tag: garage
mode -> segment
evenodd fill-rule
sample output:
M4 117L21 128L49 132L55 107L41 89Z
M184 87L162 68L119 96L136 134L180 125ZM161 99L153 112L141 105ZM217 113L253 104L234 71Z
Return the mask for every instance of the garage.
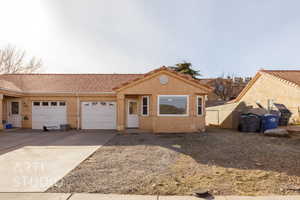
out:
M44 125L45 126L50 127L53 129L59 129L61 124L67 124L67 117L66 102L62 101L35 101L33 102L32 103L32 129L42 129Z
M114 102L100 101L102 102L82 102L81 105L81 128L84 129L116 129L116 103Z

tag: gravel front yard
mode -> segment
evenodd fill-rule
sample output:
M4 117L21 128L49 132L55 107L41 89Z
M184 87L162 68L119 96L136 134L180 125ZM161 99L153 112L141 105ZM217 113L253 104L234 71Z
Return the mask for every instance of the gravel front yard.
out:
M281 138L265 137L258 134L250 134L218 129L211 129L207 133L195 134L172 134L164 135L142 134L118 135L105 145L56 184L47 192L86 192L109 193L136 194L185 195L202 188L208 189L215 195L249 195L288 194L300 194L300 138Z

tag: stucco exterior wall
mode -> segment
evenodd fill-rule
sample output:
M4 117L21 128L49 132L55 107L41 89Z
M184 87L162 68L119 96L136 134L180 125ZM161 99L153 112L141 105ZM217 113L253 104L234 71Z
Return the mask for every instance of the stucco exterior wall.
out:
M290 122L292 123L300 120L300 88L293 85L288 82L282 80L267 74L263 74L246 93L239 101L244 103L248 106L258 107L256 102L259 102L263 107L268 108L268 100L272 100L276 103L284 104L293 114Z
M156 132L194 132L203 131L205 128L205 96L207 93L207 88L198 85L194 83L189 82L183 78L175 75L169 72L161 71L161 72L154 74L142 81L135 83L124 89L108 94L78 95L72 94L68 95L64 94L41 94L25 95L16 97L21 103L21 115L22 119L21 123L23 128L32 128L32 101L65 101L67 108L67 121L71 128L81 128L81 102L90 101L115 101L117 104L117 130L125 130L127 126L128 99L133 99L137 100L138 104L139 128L145 130ZM158 116L158 95L188 95L188 116ZM149 116L141 116L141 106L142 96L149 96ZM203 115L198 116L196 112L196 96L202 96L203 102ZM3 100L3 119L6 119L7 115L7 102L10 98L6 96ZM158 78L162 75L168 76L168 81L166 84L162 84Z
M64 101L66 102L67 110L67 119L68 123L72 128L76 128L77 126L77 101L76 97L70 97L52 96L31 96L27 97L22 97L21 99L21 103L22 109L21 107L22 123L22 127L25 128L32 128L32 102L35 101ZM28 119L29 120L24 120L25 115Z
M119 95L137 94L141 96L146 95L150 96L150 105L149 116L143 117L139 111L140 118L139 116L140 127L141 129L150 130L157 133L162 132L195 132L205 129L205 111L202 116L197 116L196 111L196 96L198 95L203 97L204 100L205 91L200 88L196 87L181 80L167 73L159 73L159 74L133 86L131 86L119 92ZM158 95L188 95L189 103L188 112L188 116L179 117L177 116L158 116ZM162 75L168 76L168 84L161 84L158 78Z
M229 103L231 104L226 104L218 106L208 107L206 109L206 125L209 126L218 126L222 128L232 128L236 129L238 126L239 117L241 113L246 107L247 106L243 103Z
M295 86L288 82L267 74L261 74L254 83L244 95L238 102L217 106L207 108L206 123L208 125L214 125L219 126L223 128L237 128L240 113L247 109L252 108L258 108L257 102L259 102L264 108L268 109L269 104L269 100L273 100L274 103L284 104L293 114L290 120L290 123L300 123L300 88Z
M2 118L3 120L7 120L7 99L5 98L3 98L2 105Z
M22 128L32 128L32 102L35 101L64 101L66 102L67 110L67 119L69 125L70 123L71 128L77 128L78 124L80 129L81 125L80 117L77 117L81 115L80 108L81 110L81 102L88 101L116 101L116 97L110 96L83 96L79 97L79 107L78 106L78 100L76 96L27 96L29 97L13 98L4 98L3 105L3 119L6 120L7 118L7 104L8 100L17 99L21 101L21 108L22 124ZM79 112L78 113L78 108L79 108ZM78 122L79 119L79 124Z

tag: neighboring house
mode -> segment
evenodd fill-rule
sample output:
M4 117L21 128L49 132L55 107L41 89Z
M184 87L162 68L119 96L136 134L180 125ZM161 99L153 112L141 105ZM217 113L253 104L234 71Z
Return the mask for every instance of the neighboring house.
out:
M212 92L208 94L206 101L206 107L215 106L224 104L230 100L235 99L244 88L251 79L249 77L244 79L240 77L235 77L234 79L232 78L218 78L200 79L200 82L205 84L208 85L213 88Z
M15 127L41 129L45 126L52 126L57 129L60 124L69 124L72 128L83 129L115 129L122 131L128 128L137 128L157 132L192 132L203 131L205 128L205 96L212 90L209 86L200 83L188 75L184 75L173 71L165 67L162 67L145 74L8 74L0 75L0 90L1 94L0 107L0 115L5 123L10 123Z
M239 114L247 109L252 108L257 108L261 106L267 110L276 110L275 104L283 104L293 113L290 119L290 123L300 123L300 70L260 70L255 76L242 91L237 98L229 103L222 106L218 106L212 107L207 108L207 119L206 117L207 124L214 125L218 125L225 128L236 128L238 124L238 120Z

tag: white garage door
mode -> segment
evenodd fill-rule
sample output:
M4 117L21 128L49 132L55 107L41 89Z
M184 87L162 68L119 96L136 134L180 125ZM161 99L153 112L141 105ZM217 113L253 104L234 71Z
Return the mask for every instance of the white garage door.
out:
M116 103L114 102L107 102L101 101L103 102L82 102L81 105L81 115L82 129L116 129Z
M42 129L44 125L45 126L50 126L54 129L58 129L60 128L60 124L67 124L67 118L66 103L62 101L34 101L32 104L32 129Z

